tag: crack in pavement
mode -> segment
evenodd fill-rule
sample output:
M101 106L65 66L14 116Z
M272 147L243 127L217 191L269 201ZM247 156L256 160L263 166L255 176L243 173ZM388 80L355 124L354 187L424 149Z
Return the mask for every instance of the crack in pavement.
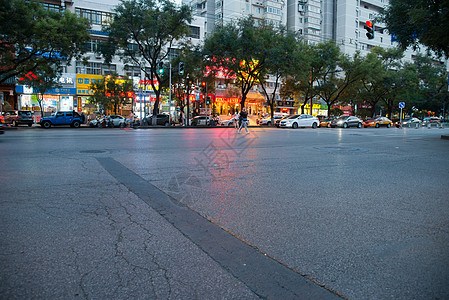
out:
M180 203L167 194L112 158L106 157L96 157L100 164L117 180L162 216L192 242L233 276L248 287L252 291L261 298L282 299L300 298L311 299L342 299L339 294L310 280L307 276L301 274L262 252L258 248L247 243L241 239L208 220L188 207Z

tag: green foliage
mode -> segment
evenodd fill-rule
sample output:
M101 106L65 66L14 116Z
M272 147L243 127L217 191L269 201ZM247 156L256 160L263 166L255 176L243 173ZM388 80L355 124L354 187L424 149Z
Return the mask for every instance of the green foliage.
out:
M112 23L103 29L109 33L109 42L102 48L102 52L107 62L111 60L113 54L120 54L125 62L131 63L140 67L145 73L147 78L151 81L153 89L156 95L156 100L153 111L155 115L159 112L160 93L168 75L159 75L158 68L158 63L167 59L170 50L175 41L180 40L188 35L190 31L188 24L192 19L192 14L190 8L185 5L178 7L172 2L167 0L127 0L120 3L115 9L115 15ZM154 84L153 79L156 79L159 85Z
M203 52L206 58L214 71L227 71L227 77L231 78L235 76L235 84L240 87L241 95L241 106L245 107L246 96L251 89L258 81L258 79L264 77L267 71L267 60L265 48L267 45L264 38L266 26L257 26L252 18L240 19L237 23L229 23L223 26L218 26L210 36L205 40Z
M192 91L195 84L204 80L204 75L203 71L205 63L199 46L194 46L187 42L188 43L183 43L178 56L172 61L172 65L175 66L174 71L172 74L172 80L174 93L174 97L176 98L178 105L181 109L182 112L185 105L184 100L190 93ZM178 71L179 62L184 62L184 74L179 74Z
M257 74L257 79L269 106L272 120L274 117L275 95L280 86L283 78L288 75L292 67L292 53L297 53L297 48L299 45L299 37L285 28L276 28L271 25L264 25L259 35L262 45L262 49L265 53L263 54L266 59L265 70ZM274 82L274 86L269 94L266 85L270 75ZM301 64L302 60L297 63ZM274 121L271 122L274 126ZM298 64L296 67L300 67Z
M425 45L435 52L449 56L449 36L448 32L449 24L449 1L444 0L440 1L417 0L413 1L403 0L390 1L390 2L382 17L383 21L385 22L390 33L393 34L404 50L409 46L418 47L418 43Z
M88 29L89 25L87 21L68 11L58 12L44 9L42 5L33 1L13 0L0 0L0 42L0 58L2 67L0 71L0 83L12 77L24 75L31 71L35 72L41 68L55 70L55 74L61 71L62 65L68 63L75 57L80 57L85 50L83 46L89 39Z
M335 116L337 117L343 115L344 112L340 109L340 108L336 107L331 109L330 110L329 116Z
M95 92L89 99L90 102L101 106L108 110L111 110L118 114L118 108L123 105L128 104L130 100L127 94L133 91L133 84L132 80L127 77L123 78L120 77L116 74L106 77L102 80L98 80L89 87Z
M43 117L43 109L42 105L44 94L50 90L60 86L59 79L60 72L60 68L54 68L50 64L45 64L40 66L37 70L33 72L33 76L24 76L22 81L19 83L32 87L34 92L38 94L38 101L40 108L41 113L41 117Z

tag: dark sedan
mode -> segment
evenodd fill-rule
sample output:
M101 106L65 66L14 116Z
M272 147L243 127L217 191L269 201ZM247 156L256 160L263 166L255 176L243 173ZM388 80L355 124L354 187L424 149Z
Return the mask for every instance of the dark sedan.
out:
M363 121L357 117L353 116L345 116L347 117L343 117L336 119L332 120L330 125L332 128L339 127L345 128L354 127L361 128L363 125Z
M156 125L159 125L166 126L166 127L170 125L169 121L169 116L166 114L158 114L156 117ZM147 116L147 121L148 125L152 125L153 123L153 115L152 115L148 117Z

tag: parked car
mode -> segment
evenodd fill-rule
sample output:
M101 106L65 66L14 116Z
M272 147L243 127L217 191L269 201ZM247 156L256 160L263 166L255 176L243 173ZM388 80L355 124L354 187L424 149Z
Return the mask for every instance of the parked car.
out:
M168 127L170 124L170 119L168 114L157 114L156 119L156 125L159 125ZM147 115L146 121L148 125L152 125L153 123L153 115L149 115L148 117Z
M336 127L340 127L345 128L354 127L361 128L363 125L363 121L357 117L355 116L344 116L346 117L342 117L332 120L330 124L330 127L334 128Z
M111 128L116 127L124 127L128 124L125 118L121 116L117 115L111 115L103 118L98 118L93 120L89 122L89 127L107 127Z
M377 117L377 118L370 120L365 121L363 125L365 127L374 127L378 128L382 126L387 126L385 127L390 128L393 124L393 122L389 119L385 117Z
M83 117L76 112L72 111L62 111L60 112L55 112L54 116L42 118L40 122L41 127L46 128L50 128L51 126L55 126L70 125L70 126L75 128L79 128L82 123L84 123Z
M299 127L308 127L317 128L319 124L319 119L316 117L311 115L303 114L301 115L293 115L288 117L280 122L280 127L288 127L295 128L295 129Z
M237 121L238 123L238 119L237 119L234 117L236 116L232 117L231 118L226 120L222 120L220 123L220 125L225 126L234 126Z
M263 125L270 126L272 125L272 121L271 116L266 117L257 121L258 125L262 126ZM286 114L274 114L273 119L274 117L274 123L277 120L279 120L288 115Z
M291 115L286 115L285 117L284 115L281 119L277 119L275 122L275 126L278 128L280 128L280 122L285 119L289 117Z
M126 120L123 116L117 115L110 115L109 117L114 127L125 127L126 125Z
M209 126L210 124L210 117L208 116L197 116L192 119L191 120L191 126Z
M402 120L402 127L413 127L420 126L422 122L420 119L413 117L411 118L407 118ZM397 122L396 125L397 128L401 127L401 122Z
M422 122L422 126L428 126L430 123L430 125L434 124L439 125L441 121L440 118L436 117L428 117L424 118Z
M4 134L5 130L5 124L4 117L0 115L0 134Z
M331 125L332 120L336 119L336 117L328 117L330 118L325 118L320 121L320 127L329 127L330 129Z
M32 113L31 111L15 110L11 111L7 111L4 116L5 118L4 120L6 124L11 124L16 127L20 125L27 125L30 127L32 126L34 122L33 118Z

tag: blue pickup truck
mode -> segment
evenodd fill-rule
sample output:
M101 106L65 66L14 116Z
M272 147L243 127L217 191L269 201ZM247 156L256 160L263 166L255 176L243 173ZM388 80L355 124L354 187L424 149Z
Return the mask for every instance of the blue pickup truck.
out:
M71 127L75 128L79 128L82 123L84 123L84 116L81 115L76 112L72 111L62 111L55 113L53 116L49 117L45 117L41 119L40 123L41 127L45 128L49 128L52 126L70 125Z

